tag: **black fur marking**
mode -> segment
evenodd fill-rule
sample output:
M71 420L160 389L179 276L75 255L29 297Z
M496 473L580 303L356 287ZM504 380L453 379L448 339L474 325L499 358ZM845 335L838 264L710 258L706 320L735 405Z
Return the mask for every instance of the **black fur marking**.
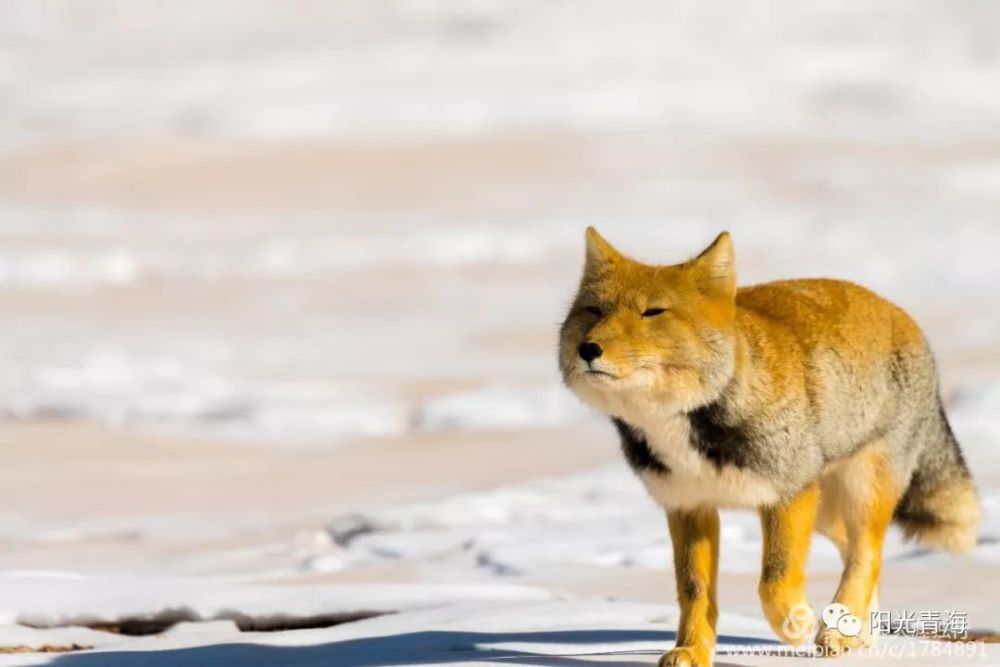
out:
M941 518L927 511L918 509L912 509L914 502L911 498L905 495L903 499L897 506L894 512L893 519L902 524L911 531L915 533L920 533L939 528L945 524Z
M701 597L702 591L702 586L700 580L685 573L683 584L680 591L683 599L686 601L694 601Z
M778 512L773 508L762 509L762 525L765 543L764 547L766 558L763 563L761 575L761 583L774 584L784 580L789 568L789 555L787 547L778 537L781 533L781 521Z
M667 474L671 471L663 462L659 460L651 450L645 438L637 431L624 421L614 418L613 422L620 435L622 451L630 467L637 473L647 470L660 474Z
M718 468L729 465L739 468L751 467L750 459L752 434L743 424L730 424L725 421L723 411L718 403L712 403L688 413L690 425L690 445Z
M764 563L762 569L761 582L773 584L782 581L787 574L788 564L784 557L783 553L780 558L772 554L771 559Z

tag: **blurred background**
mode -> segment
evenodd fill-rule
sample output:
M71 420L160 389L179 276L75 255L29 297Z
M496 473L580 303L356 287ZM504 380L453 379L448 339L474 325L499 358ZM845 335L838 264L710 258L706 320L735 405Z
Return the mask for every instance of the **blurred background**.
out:
M726 228L734 234L741 282L824 275L864 283L908 309L922 323L939 358L946 394L989 507L993 507L1000 390L1000 6L990 0L766 2L411 0L143 2L6 0L0 8L0 568L247 577L281 582L442 580L512 576L563 591L608 591L667 601L669 553L659 515L619 463L614 431L561 388L555 361L556 331L579 279L585 226L594 225L625 253L650 262L681 262ZM996 580L997 546L987 546L963 578L920 584L956 595L963 582ZM725 538L737 554L755 553L749 518ZM622 536L609 529L632 515L649 534ZM996 623L995 588L982 598L980 621ZM752 579L753 561L733 557L731 570ZM600 526L584 525L572 507L605 516ZM430 502L431 514L377 514ZM563 520L567 534L600 536L583 546L552 528ZM516 542L532 552L480 548Z

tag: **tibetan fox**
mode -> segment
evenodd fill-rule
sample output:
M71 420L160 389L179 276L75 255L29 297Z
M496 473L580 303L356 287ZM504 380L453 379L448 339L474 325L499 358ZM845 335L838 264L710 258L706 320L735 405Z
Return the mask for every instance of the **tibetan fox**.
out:
M977 492L942 406L934 360L920 329L904 311L855 283L826 279L788 280L737 289L732 240L724 232L699 256L678 265L646 265L624 256L589 227L583 278L561 330L559 362L566 385L584 402L608 415L617 429L626 460L665 512L673 546L676 584L681 612L675 648L665 654L659 664L710 666L716 637L719 507L753 508L759 513L764 538L759 593L768 622L783 641L796 644L814 636L820 654L836 655L871 641L869 612L877 606L882 543L891 520L897 521L905 535L929 546L963 553L974 546L979 519ZM865 623L859 635L819 621L806 601L804 565L814 529L832 540L841 553L844 570L833 601Z

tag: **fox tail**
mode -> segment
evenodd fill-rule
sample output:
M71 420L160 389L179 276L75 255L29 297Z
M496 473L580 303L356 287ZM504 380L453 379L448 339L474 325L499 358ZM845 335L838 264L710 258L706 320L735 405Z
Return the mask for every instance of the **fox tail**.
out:
M918 466L905 493L896 508L893 518L901 528L905 536L931 548L961 553L968 553L976 543L980 517L979 499L972 477L939 399L938 404L939 419L932 442L928 443L918 460Z

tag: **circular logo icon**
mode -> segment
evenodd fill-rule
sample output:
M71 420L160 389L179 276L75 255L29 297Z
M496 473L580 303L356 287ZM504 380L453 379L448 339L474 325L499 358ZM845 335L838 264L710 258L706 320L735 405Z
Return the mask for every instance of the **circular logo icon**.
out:
M853 614L846 614L839 619L836 627L839 632L845 636L850 637L856 637L860 635L862 631L862 620Z
M822 614L822 618L825 625L831 628L835 628L843 635L849 637L855 637L860 635L862 631L862 620L849 612L851 611L844 605L839 603L832 603L825 608Z
M782 624L782 632L791 642L796 642L805 638L813 634L816 629L816 621L814 612L808 604L800 603L792 607L788 613Z

